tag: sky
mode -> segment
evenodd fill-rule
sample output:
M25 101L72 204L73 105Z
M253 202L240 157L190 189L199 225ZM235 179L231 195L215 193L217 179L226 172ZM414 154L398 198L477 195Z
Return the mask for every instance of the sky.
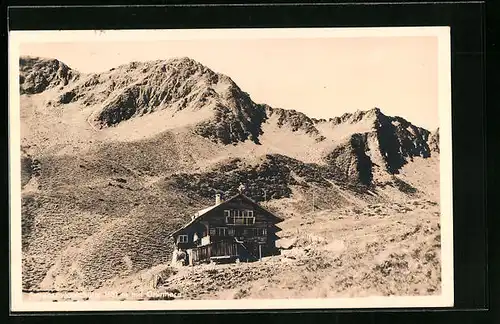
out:
M351 112L379 107L386 115L403 117L418 126L433 130L439 126L438 113L438 36L389 36L385 37L345 37L238 39L201 39L146 41L79 41L22 43L19 54L44 57L57 58L72 68L85 73L106 71L115 66L133 61L144 61L186 56L198 61L214 71L228 75L257 103L265 103L278 108L294 109L316 118L329 118Z

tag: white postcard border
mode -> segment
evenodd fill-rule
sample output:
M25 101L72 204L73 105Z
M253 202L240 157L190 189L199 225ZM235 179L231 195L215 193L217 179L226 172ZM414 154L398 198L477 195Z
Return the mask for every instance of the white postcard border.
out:
M142 30L70 31L10 31L9 36L9 167L10 189L10 271L11 311L18 312L81 311L103 311L196 310L235 310L308 309L377 308L452 307L454 302L453 247L452 175L451 102L451 64L450 27L381 27L379 28L294 28L272 29L226 29ZM439 58L439 79L440 159L441 242L441 262L442 294L437 296L379 297L316 299L265 299L239 300L225 300L222 305L220 300L124 301L44 302L23 302L22 293L21 220L20 156L19 69L19 47L21 43L72 42L76 39L81 42L144 41L201 39L310 38L345 37L401 37L434 36L438 38Z

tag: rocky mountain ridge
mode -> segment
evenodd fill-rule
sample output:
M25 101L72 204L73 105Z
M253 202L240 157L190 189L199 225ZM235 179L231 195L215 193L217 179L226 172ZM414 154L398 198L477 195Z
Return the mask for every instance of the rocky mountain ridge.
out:
M294 132L302 132L314 138L316 142L328 141L330 136L317 128L321 126L334 129L344 125L367 124L367 128L361 132L352 132L353 138L345 140L345 145L353 147L349 152L356 155L356 160L366 161L354 167L358 169L371 166L365 153L374 149L366 146L366 140L360 140L360 137L373 138L369 133L375 133L378 148L376 154L380 156L388 172L394 174L409 160L417 156L425 158L430 156L429 138L430 132L420 127L415 126L401 117L390 117L383 114L379 108L345 114L328 120L311 118L300 112L254 103L248 94L244 92L227 76L214 72L205 66L187 57L146 62L132 62L102 73L88 75L84 77L70 69L63 63L56 60L20 58L21 71L29 76L45 75L45 79L65 84L56 104L63 106L70 103L78 103L84 106L92 106L93 110L89 121L99 129L118 126L121 122L163 110L171 111L173 116L185 110L195 111L210 110L209 117L193 126L193 130L196 134L223 144L235 144L249 140L259 145L264 123L273 123L279 128L287 128ZM35 77L26 77L20 89L31 89L31 80ZM325 160L332 164L339 152L326 154ZM438 142L434 136L432 142L434 152L438 152ZM48 88L47 82L42 82L36 89Z
M60 86L65 86L79 79L81 75L80 73L72 69L65 64L55 59L48 59L33 57L22 57L19 59L20 73L19 78L21 94L34 94L42 92L48 89Z

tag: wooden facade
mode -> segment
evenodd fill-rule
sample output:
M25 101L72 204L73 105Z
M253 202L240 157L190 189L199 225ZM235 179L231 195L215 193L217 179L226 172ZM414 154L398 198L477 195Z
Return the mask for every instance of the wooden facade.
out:
M198 263L214 261L218 262L226 261L231 262L236 260L245 261L254 261L277 253L275 241L279 237L275 234L281 229L275 225L283 220L276 216L246 196L241 193L222 202L217 196L216 204L197 213L190 222L172 234L176 247L175 251L181 253L186 259L183 263L193 265Z

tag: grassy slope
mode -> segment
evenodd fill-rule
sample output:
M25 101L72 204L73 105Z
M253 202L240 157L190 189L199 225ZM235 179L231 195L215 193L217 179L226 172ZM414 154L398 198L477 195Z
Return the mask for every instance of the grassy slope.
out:
M26 225L23 229L24 238L25 282L26 286L39 285L45 288L63 288L83 285L92 286L99 286L101 282L127 269L122 268L124 257L131 258L133 266L130 271L160 262L165 262L169 257L171 245L168 239L168 234L173 228L185 221L188 213L203 207L206 202L171 192L154 183L150 184L137 174L140 170L133 171L114 161L100 159L93 156L87 155L82 157L64 156L42 157L40 176L36 179L40 189L24 193L23 198L24 207L23 220ZM68 274L64 272L70 268L74 268L75 272ZM45 272L52 267L49 275L43 280ZM146 162L144 168L149 169Z
M170 258L171 246L168 236L172 229L184 222L190 213L205 206L208 202L194 196L190 197L168 190L158 182L159 176L184 169L193 163L179 147L173 134L165 133L151 140L117 143L93 131L85 121L86 112L70 106L66 111L60 112L45 105L48 95L44 93L36 96L23 96L22 113L25 117L21 129L25 150L22 177L24 186L23 193L23 283L25 289L97 287L106 280L118 274L129 274L140 269L164 262ZM38 161L36 172L32 170L33 158ZM70 129L69 134L63 134Z
M110 282L90 298L101 298L111 291L119 295L114 299L150 299L154 294L173 293L177 299L296 298L355 297L401 295L427 295L441 293L439 206L431 200L422 198L391 204L367 204L362 207L351 207L319 210L299 215L290 215L282 225L283 230L279 235L293 244L293 248L283 251L281 256L265 258L262 262L224 265L205 265L194 267L172 268L167 264L162 264ZM64 296L56 293L29 296L36 299L81 300L89 296L83 293ZM152 290L153 274L158 274L163 278L157 290Z

